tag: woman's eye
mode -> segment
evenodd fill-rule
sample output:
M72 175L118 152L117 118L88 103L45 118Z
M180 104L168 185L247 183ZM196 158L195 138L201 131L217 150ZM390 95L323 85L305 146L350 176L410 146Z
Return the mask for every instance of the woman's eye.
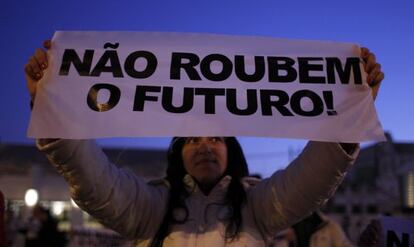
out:
M198 139L197 141L198 138L190 137L191 138L187 138L186 143L193 144L197 143Z
M212 137L211 140L211 142L215 143L220 142L224 141L223 140L223 138L219 137Z

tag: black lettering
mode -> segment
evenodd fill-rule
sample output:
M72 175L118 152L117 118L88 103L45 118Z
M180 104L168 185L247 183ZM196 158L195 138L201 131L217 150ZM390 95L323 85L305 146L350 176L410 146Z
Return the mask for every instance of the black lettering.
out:
M118 42L116 43L112 43L108 42L104 44L103 48L105 49L109 48L116 49L119 47L119 43Z
M183 102L181 106L174 106L173 103L173 87L165 87L163 88L162 99L162 105L165 110L172 113L184 113L189 111L192 109L194 100L194 89L192 88L184 88L183 101Z
M337 115L337 111L334 109L333 92L331 91L323 91L323 98L326 105L327 110L327 114L330 116L332 116Z
M223 81L225 80L231 75L233 66L231 60L226 57L226 56L219 54L211 54L207 56L201 61L200 68L201 72L205 78L211 81ZM222 65L222 69L219 73L214 73L211 69L211 64L215 61L219 61Z
M356 57L347 58L346 61L344 68L342 67L342 63L340 59L336 57L328 57L326 58L327 66L326 64L327 75L327 79L329 84L335 84L336 82L335 72L337 73L340 79L342 85L343 84L349 84L349 82L351 75L351 69L354 76L354 83L358 85L362 85L362 79L360 65L360 59Z
M95 111L102 112L108 111L115 107L119 101L120 100L121 92L119 88L113 85L105 83L100 83L92 86L88 92L87 101L89 108ZM109 100L105 103L98 103L98 94L100 90L105 89L109 91L110 95Z
M102 72L108 72L113 74L113 77L123 77L123 75L119 59L117 53L117 51L112 50L108 50L104 52L104 53L90 74L90 76L95 77L99 77ZM108 61L109 65L107 66Z
M262 115L267 116L272 116L272 107L275 107L282 116L293 116L293 115L286 106L289 102L289 98L288 94L284 91L280 90L260 90L260 94L261 104ZM272 97L277 97L277 99L272 101Z
M410 241L409 236L410 238L409 234L405 233L402 233L402 242L400 239L394 231L389 230L387 231L386 240L386 246L389 247L409 247L409 243Z
M235 55L235 72L238 78L243 81L248 82L256 82L260 80L264 77L265 69L265 64L264 57L262 56L256 56L254 57L255 61L254 72L251 74L247 74L246 71L244 56L239 55Z
M323 61L323 58L313 57L298 57L299 75L299 79L300 83L309 83L322 84L326 83L325 78L326 77L316 76L310 76L309 73L311 71L323 71L323 68L324 69L322 64L311 64L308 62L313 61Z
M227 109L232 113L236 115L250 115L254 114L257 110L258 106L257 101L257 91L253 89L247 89L246 93L247 95L247 105L245 109L239 109L237 105L237 96L236 89L227 89L226 92L226 101Z
M130 54L129 54L125 61L124 67L125 71L130 77L137 78L141 79L148 78L154 73L157 67L158 62L156 57L153 53L146 51L136 51ZM135 64L137 59L140 59L138 58L142 58L146 60L147 64L144 70L139 71L135 69Z
M290 102L291 108L297 115L308 117L316 116L320 115L323 111L324 109L324 105L323 101L319 95L312 91L308 90L302 90L295 92L291 97ZM313 107L311 110L305 111L302 107L301 102L303 98L308 98L311 100Z
M133 111L143 111L144 109L145 100L146 101L158 101L158 97L156 96L151 96L147 95L147 92L154 92L158 93L161 92L161 87L157 86L142 86L138 85L137 87L136 85L136 89L134 101Z
M80 76L89 76L91 65L93 58L94 50L85 50L85 51L82 62L74 49L65 49L62 60L62 63L59 71L59 75L65 76L69 74L70 66L72 63Z
M201 95L205 96L205 113L208 114L215 114L215 97L221 95L225 95L225 89L217 88L195 88L195 95Z
M293 66L296 62L294 60L288 57L269 57L267 58L268 62L268 72L269 82L291 82L295 81L297 77L297 73ZM285 71L284 75L280 75L280 71Z
M175 80L180 80L181 78L181 69L185 69L184 70L187 74L190 80L201 80L201 78L198 73L196 69L194 67L198 65L200 61L199 57L195 54L191 53L183 53L173 52L172 55L170 73L170 79ZM183 63L182 59L186 59L188 61L187 63Z

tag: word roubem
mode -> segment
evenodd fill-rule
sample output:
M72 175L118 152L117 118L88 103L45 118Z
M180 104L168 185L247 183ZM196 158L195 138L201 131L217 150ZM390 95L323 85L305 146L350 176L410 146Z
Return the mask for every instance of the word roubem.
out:
M247 69L245 56L237 55L230 57L218 53L210 54L201 57L194 53L182 52L171 52L168 80L173 81L181 80L223 82L235 78L242 83L255 83L260 82L275 83L334 84L348 85L351 81L356 85L362 85L362 80L359 57L349 57L342 61L336 57L298 57L294 58L279 56L253 56L254 66ZM132 107L132 111L145 111L145 105L151 102L158 102L167 113L185 113L192 110L197 97L204 97L204 114L216 114L216 98L225 97L226 107L229 112L236 115L251 115L257 112L264 116L270 116L275 115L275 111L282 116L292 116L296 115L309 117L321 115L326 110L327 115L336 115L337 113L334 109L334 96L332 91L324 91L319 93L306 89L297 91L290 94L282 90L270 89L247 89L243 92L234 88L212 88L190 87L178 88L166 86L154 86L136 85L135 95ZM148 79L157 71L158 61L156 55L149 51L142 50L131 52L122 63L116 50L120 44L105 43L105 51L95 64L93 64L95 51L91 49L84 50L82 60L75 49L65 49L59 71L59 76L67 76L72 66L80 76L93 77L98 77L103 73L111 73L114 78L123 78L127 76L134 79ZM122 96L121 89L115 85L107 83L97 83L90 88L87 97L87 104L90 109L101 112L109 111L115 107ZM109 91L109 96L107 102L98 102L98 96L101 90ZM178 90L182 90L182 100L172 99ZM146 65L142 68L136 69L137 60L144 60ZM238 102L238 92L246 95L242 102ZM307 101L309 106L304 109L302 101ZM182 102L178 105L174 105L173 102Z

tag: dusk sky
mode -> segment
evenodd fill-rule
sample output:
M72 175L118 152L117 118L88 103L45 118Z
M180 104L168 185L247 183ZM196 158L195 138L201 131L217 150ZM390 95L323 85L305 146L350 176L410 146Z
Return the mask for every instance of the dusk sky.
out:
M292 39L315 40L324 40L356 43L369 48L375 53L386 76L376 103L377 111L384 130L390 132L396 141L407 142L414 142L414 84L413 80L414 62L414 1L407 1L267 1L217 0L203 1L77 1L7 1L3 1L0 10L0 22L2 55L0 79L2 87L0 98L0 144L33 142L25 137L30 115L29 100L24 79L23 66L36 48L41 46L43 40L51 38L55 30L141 31L161 31L207 33L235 35L262 36ZM249 161L251 171L261 173L267 177L272 171L285 166L289 158L288 149L299 150L304 144L304 140L294 140L263 138L240 138ZM131 146L167 148L169 138L130 138L103 140L103 145Z

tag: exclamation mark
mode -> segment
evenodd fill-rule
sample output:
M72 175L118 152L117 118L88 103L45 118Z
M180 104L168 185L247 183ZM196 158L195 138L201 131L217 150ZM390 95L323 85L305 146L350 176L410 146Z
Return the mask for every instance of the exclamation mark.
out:
M323 95L325 102L326 105L328 110L327 109L327 113L330 117L331 116L337 115L337 112L334 110L333 97L332 91L323 91Z

